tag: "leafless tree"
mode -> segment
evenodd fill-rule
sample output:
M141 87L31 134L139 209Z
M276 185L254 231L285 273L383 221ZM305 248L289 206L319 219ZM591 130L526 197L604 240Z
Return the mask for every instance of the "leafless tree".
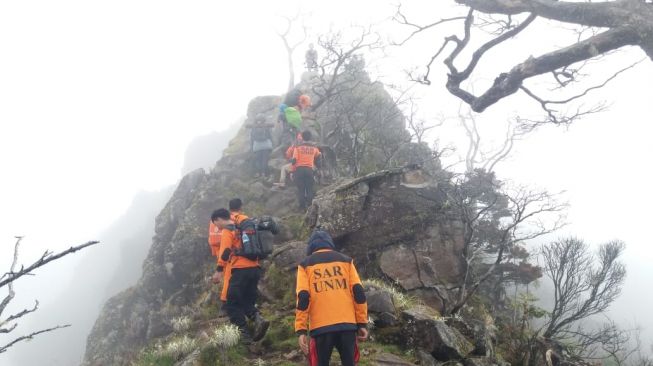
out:
M312 109L317 110L337 94L354 90L362 83L373 83L363 78L356 77L347 69L364 70L364 61L361 55L365 52L383 48L380 35L372 31L370 27L365 28L359 28L360 34L349 40L343 32L334 32L320 36L317 43L323 50L324 55L321 59L318 66L318 74L312 85L312 91L318 98L313 104ZM359 65L363 61L363 67Z
M545 97L525 84L527 80L534 77L550 74L559 87L556 93L579 80L582 67L590 61L627 46L637 46L644 50L649 58L653 60L653 7L650 2L639 0L600 1L582 2L542 0L454 0L468 9L466 15L445 18L426 25L416 24L408 20L399 7L395 16L396 21L410 28L411 32L400 44L404 44L418 35L445 23L462 22L463 36L455 35L444 37L443 43L434 53L427 65L425 73L414 80L430 85L430 76L434 62L446 53L443 60L448 72L446 87L449 92L466 103L476 112L482 112L502 99L521 91L536 102L544 110L546 118L542 121L529 121L533 124L548 123L567 124L582 116L605 110L605 104L601 102L589 107L568 105L578 101L592 91L603 87L621 73L634 67L637 61L614 72L602 82L588 87L570 97L555 98ZM509 71L499 74L489 88L478 94L463 87L481 64L485 55L527 29L538 17L573 25L578 36L574 43L551 52L516 63ZM473 30L478 28L493 35L492 39L474 49L470 60L461 69L457 65L459 55L473 46ZM453 47L449 52L445 52L450 43Z
M446 193L454 216L462 222L463 240L462 256L464 267L464 276L459 284L446 289L446 296L439 296L444 304L445 314L457 314L477 292L482 284L498 274L504 262L513 250L520 250L519 244L552 233L565 225L564 211L568 205L558 202L557 196L548 193L529 190L523 187L509 188L495 178L494 174L479 169L453 179L450 189ZM443 289L437 289L441 295Z
M543 266L545 275L551 280L554 287L554 305L543 333L544 337L549 338L556 336L561 337L570 332L570 328L574 323L605 311L619 295L626 273L625 266L618 259L625 247L623 243L616 241L607 243L600 246L597 257L598 265L594 263L594 259L587 244L577 238L567 238L542 247Z
M505 160L509 155L514 147L515 142L519 140L533 130L532 128L524 128L520 122L511 122L508 127L502 144L497 150L496 148L489 151L484 151L481 149L482 137L479 132L476 117L472 111L461 106L458 113L458 120L460 124L464 129L468 140L468 146L465 158L466 171L471 172L478 168L488 172L493 172L497 164Z
M286 24L284 30L277 32L283 43L286 50L287 56L289 75L288 90L294 89L295 83L295 70L293 58L293 55L297 47L304 43L308 36L307 28L305 24L301 24L302 35L298 41L294 42L290 41L291 34L295 25L300 18L300 14L299 13L292 17L282 16Z
M411 139L415 141L418 144L426 143L424 139L427 133L432 130L441 127L444 123L444 119L440 119L438 122L430 123L424 119L418 117L418 111L417 104L414 98L410 97L407 101L409 107L406 119L407 121L407 127L411 134Z
M523 341L521 348L524 363L533 366L538 364L539 360L548 360L552 351L556 358L562 359L571 364L583 365L592 360L609 359L624 366L640 347L632 345L633 331L620 329L613 321L609 320L599 328L584 326L583 322L599 314L603 314L619 295L626 273L624 265L618 260L624 249L624 243L616 241L609 242L600 246L595 256L586 243L576 238L566 238L541 246L541 253L543 272L553 286L553 305L550 311L546 311L547 317L543 325L522 330L520 337Z
M23 237L17 236L14 248L13 259L9 271L4 274L0 277L0 288L7 287L8 291L8 295L0 303L0 334L7 334L11 333L16 329L18 325L17 321L23 317L38 310L39 303L37 299L32 308L22 310L3 319L2 316L7 307L15 297L14 281L24 276L33 275L33 271L51 262L100 242L93 241L77 246L72 247L57 254L47 251L36 261L26 267L21 265L18 269L18 262L20 245ZM5 352L11 347L20 342L32 339L37 335L53 331L59 329L71 326L69 325L57 325L53 327L47 328L24 335L15 338L8 343L0 346L0 354Z

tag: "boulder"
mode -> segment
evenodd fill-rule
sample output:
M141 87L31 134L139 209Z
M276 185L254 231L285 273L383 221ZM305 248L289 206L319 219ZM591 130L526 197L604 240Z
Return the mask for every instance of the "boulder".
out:
M402 319L404 322L404 331L409 344L417 348L423 349L431 354L436 360L441 361L461 360L468 356L472 351L474 347L459 331L446 325L445 321L437 319L433 314L436 312L432 309L421 307L416 307L402 312Z
M307 246L305 242L297 241L293 241L282 246L276 249L271 256L270 259L278 268L283 269L292 270L296 269L298 265L306 256L306 248Z
M416 353L417 358L419 361L420 366L439 366L440 363L430 354L422 350L417 350Z
M464 366L496 366L500 365L492 358L488 357L473 357L467 359L463 361Z
M405 360L398 356L392 354L386 353L382 353L377 356L374 359L373 365L378 366L414 366L414 364Z
M388 292L380 289L369 289L366 294L368 309L369 312L378 314L383 313L388 313L392 314L396 311L392 295Z
M399 319L394 313L384 312L377 315L375 321L375 326L382 328L389 327L393 327L399 324Z

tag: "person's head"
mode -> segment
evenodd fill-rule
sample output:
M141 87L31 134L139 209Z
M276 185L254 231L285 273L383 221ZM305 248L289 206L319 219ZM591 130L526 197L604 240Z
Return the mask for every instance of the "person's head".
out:
M312 139L312 135L310 131L306 130L301 133L302 139L302 140L306 142L307 141L311 141Z
M229 210L233 212L236 212L241 211L242 207L243 204L241 199L239 198L235 198L229 201Z
M227 226L230 222L230 213L227 209L223 208L214 211L211 216L211 220L218 228L222 229Z
M312 234L308 242L307 255L312 255L315 251L323 249L335 250L335 245L331 237L327 232L320 229L316 229Z

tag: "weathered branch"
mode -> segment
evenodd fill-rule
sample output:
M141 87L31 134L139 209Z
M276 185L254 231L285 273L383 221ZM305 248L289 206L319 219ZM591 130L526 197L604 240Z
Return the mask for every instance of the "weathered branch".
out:
M71 247L68 249L57 254L53 254L46 251L41 257L41 258L26 268L22 267L18 272L13 270L8 274L6 279L0 281L0 288L10 284L14 281L23 276L30 273L36 269L41 267L53 261L61 258L69 254L71 254L85 248L99 243L99 241L91 241L84 244L77 246Z
M11 347L20 342L33 339L37 335L45 333L64 328L70 327L69 323L68 325L59 325L51 328L45 329L31 333L27 335L18 337L9 343L3 346L0 346L0 354L5 352Z

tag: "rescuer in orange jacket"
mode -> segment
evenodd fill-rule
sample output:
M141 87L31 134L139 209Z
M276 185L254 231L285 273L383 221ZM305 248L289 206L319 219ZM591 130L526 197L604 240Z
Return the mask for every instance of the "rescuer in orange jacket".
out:
M366 340L368 336L367 325L367 305L364 288L351 258L336 251L331 237L324 231L315 231L309 240L308 255L298 266L296 292L297 298L295 330L299 336L299 344L302 351L313 359L317 359L317 366L328 366L333 348L338 349L343 366L351 366L355 365L356 340ZM307 333L312 338L310 347Z
M225 304L227 299L228 286L231 274L231 269L228 265L228 262L221 259L220 254L222 252L220 248L221 230L216 226L213 215L211 222L218 232L217 238L218 240L217 248L214 255L217 257L217 269L213 279L214 283L218 284L222 281L223 285L221 292L220 299ZM237 226L244 220L248 218L247 216L242 213L242 200L239 198L235 198L229 201L229 208L231 219ZM211 235L208 239L211 240Z
M320 150L310 142L312 138L310 131L305 131L301 133L303 142L294 149L291 161L295 168L295 180L298 190L299 209L305 210L312 202L314 195L314 170L316 166L316 161L321 155Z
M229 211L225 209L219 209L212 215L216 217L215 222L222 231L220 259L226 262L230 273L230 277L227 285L227 292L225 308L231 323L237 326L241 332L241 341L246 344L262 339L269 327L269 322L262 317L255 305L258 293L258 283L261 277L262 273L258 260L254 260L235 254L242 245L241 240L241 234ZM247 324L247 318L254 320L254 334L250 333ZM240 220L246 220L247 216L240 214Z

